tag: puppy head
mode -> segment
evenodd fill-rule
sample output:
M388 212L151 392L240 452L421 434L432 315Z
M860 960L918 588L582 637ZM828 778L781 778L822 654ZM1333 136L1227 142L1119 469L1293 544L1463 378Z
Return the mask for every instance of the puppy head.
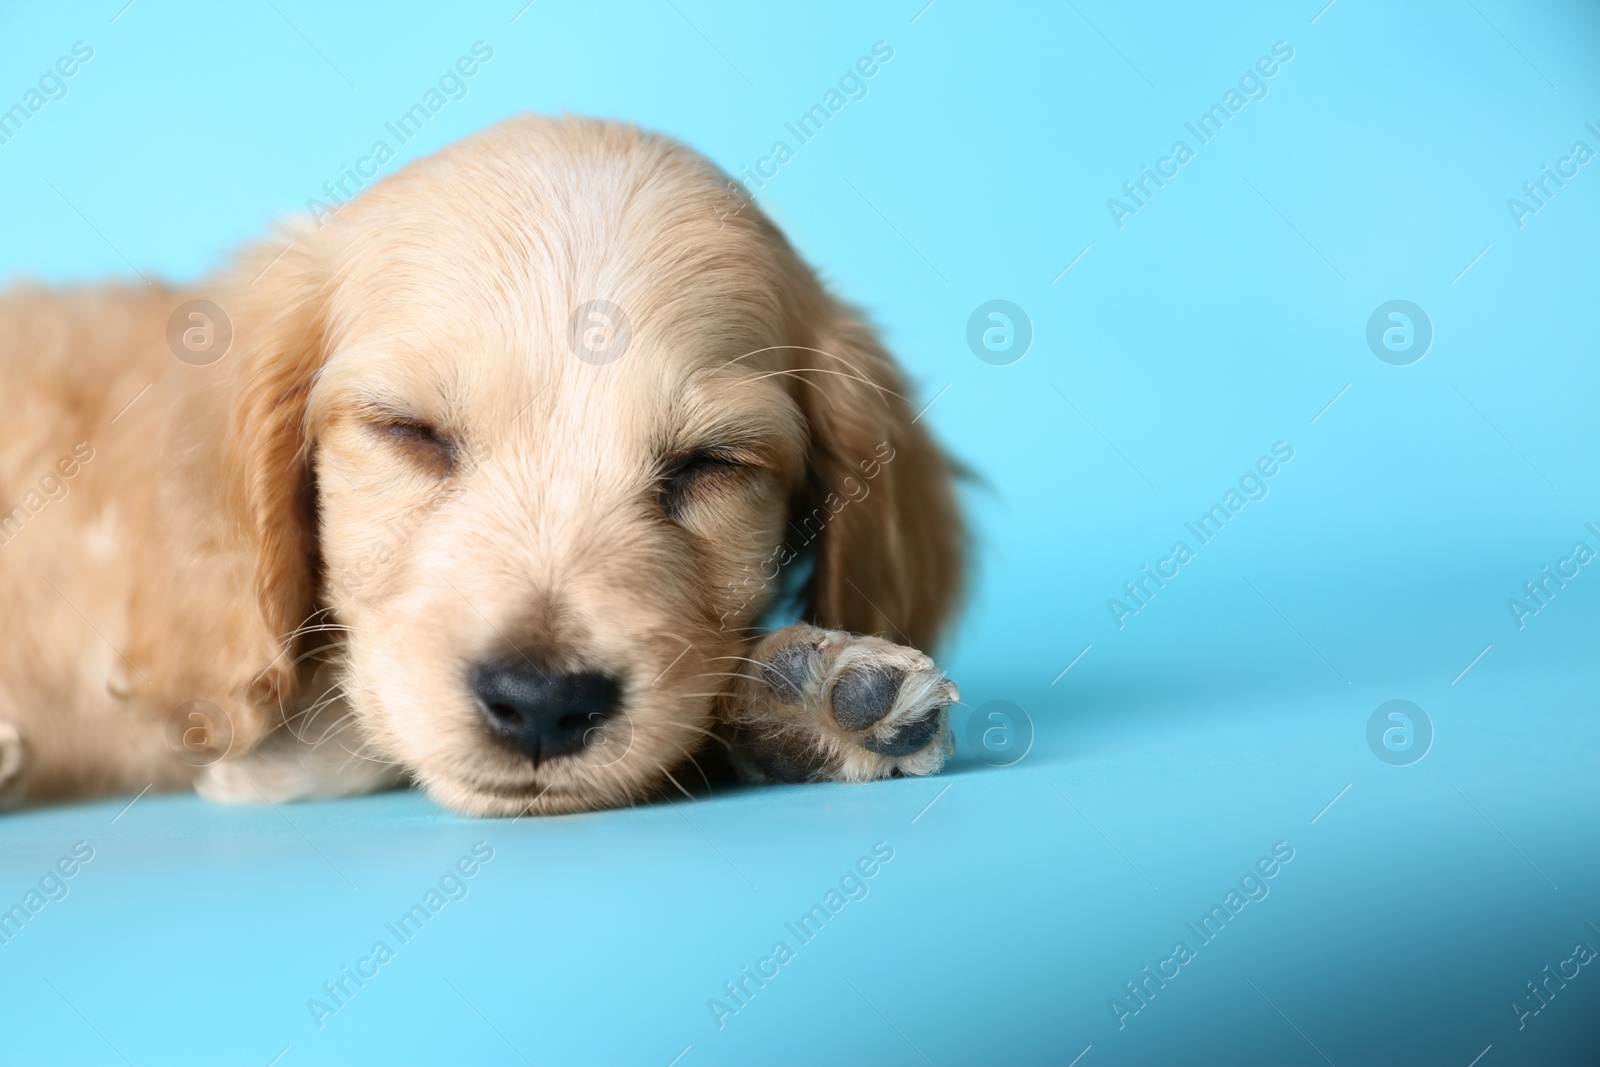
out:
M897 369L860 319L829 297L772 226L752 206L730 216L726 180L701 158L668 140L609 123L518 118L457 144L374 186L320 231L302 233L240 298L229 394L235 411L225 448L238 516L252 555L261 629L284 644L264 675L263 699L288 697L298 683L292 633L321 607L344 629L343 689L366 737L452 808L479 814L579 810L627 802L669 782L707 737L719 693L750 664L740 656L754 624L773 601L783 567L810 566L802 607L813 622L927 647L958 593L960 532L945 460L913 419ZM250 276L278 252L271 248L243 269Z

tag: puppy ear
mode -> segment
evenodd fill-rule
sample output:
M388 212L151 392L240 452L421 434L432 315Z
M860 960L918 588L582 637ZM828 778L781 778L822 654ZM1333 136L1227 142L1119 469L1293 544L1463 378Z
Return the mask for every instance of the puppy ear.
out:
M881 636L927 650L935 645L962 592L965 533L954 495L952 464L918 420L899 368L859 315L820 292L800 329L809 336L808 349L793 349L796 397L807 419L810 435L808 484L791 515L790 537L812 541L814 566L801 602L811 621L819 626Z
M287 640L313 612L318 570L315 491L306 421L307 403L313 381L325 358L324 332L327 278L310 234L294 233L287 249L267 246L246 256L239 277L256 279L234 288L230 305L235 337L218 402L229 406L223 433L222 458L234 524L246 543L246 556L254 562L251 587L271 660L251 686L248 699L263 706L288 698L296 689L295 655Z

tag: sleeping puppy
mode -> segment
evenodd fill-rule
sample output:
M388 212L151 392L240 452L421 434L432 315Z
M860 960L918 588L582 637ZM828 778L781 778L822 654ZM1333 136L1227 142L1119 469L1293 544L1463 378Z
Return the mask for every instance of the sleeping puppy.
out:
M947 709L958 693L926 655L958 598L963 538L949 463L914 416L901 375L862 319L827 293L774 226L708 161L668 139L615 123L518 117L403 168L327 218L243 253L231 275L199 292L108 287L56 292L20 287L0 298L0 388L11 412L0 448L0 775L8 802L193 785L212 799L253 801L360 793L413 780L454 811L485 815L568 812L626 804L681 784L711 748L748 781L860 780L933 773L953 750ZM760 630L792 598L798 624Z

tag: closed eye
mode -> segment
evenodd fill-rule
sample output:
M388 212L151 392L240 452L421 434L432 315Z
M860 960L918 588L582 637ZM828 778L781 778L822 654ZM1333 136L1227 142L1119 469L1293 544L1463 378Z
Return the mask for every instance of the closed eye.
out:
M419 421L404 419L393 419L371 425L373 430L410 461L431 473L441 476L450 472L455 466L457 451L455 443L430 425Z
M698 494L713 488L720 483L728 483L740 477L750 469L750 465L729 450L709 446L668 457L663 464L657 488L658 501L665 512L677 519L680 508Z

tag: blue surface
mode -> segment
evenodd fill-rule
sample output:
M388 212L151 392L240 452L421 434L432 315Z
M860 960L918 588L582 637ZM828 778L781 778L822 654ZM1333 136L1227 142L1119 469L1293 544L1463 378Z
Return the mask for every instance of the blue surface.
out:
M278 0L229 7L109 0L75 12L42 3L0 9L0 97L8 105L79 39L95 54L0 153L1 271L63 281L148 272L189 279L314 195L479 39L495 56L389 166L524 108L628 117L683 137L733 172L752 164L878 40L895 56L757 195L803 252L884 326L943 439L989 482L968 494L979 540L977 590L946 659L964 694L962 755L941 779L735 792L707 802L515 823L461 821L413 793L245 811L155 795L0 819L0 901L20 900L80 840L94 853L0 952L0 1061L14 1063L896 1063L1568 1064L1600 1059L1600 971L1574 945L1600 947L1596 693L1600 573L1586 565L1521 625L1507 602L1583 542L1600 551L1596 349L1600 163L1589 162L1521 220L1506 202L1582 142L1600 152L1600 15L1580 3L1473 2L1189 5L804 4L783 12L683 0L618 7L541 0L408 13ZM998 367L967 348L968 315L993 298L1023 307L1034 337L1024 359ZM1422 307L1434 334L1421 361L1395 366L1367 345L1368 318L1392 299ZM1294 453L1207 544L1185 530L1279 442ZM1280 41L1294 52L1207 144L1185 130ZM1412 701L1432 725L1430 746L1397 753L1368 742L1368 719L1388 700ZM966 717L1004 699L1033 746L1013 767L966 736ZM408 942L387 930L481 841L492 853ZM1119 229L1107 202L1180 138L1195 152ZM893 852L812 939L787 930L881 842ZM1121 624L1108 602L1183 539L1194 557ZM336 1013L322 988L382 941L394 952ZM782 941L793 954L738 1008L723 990ZM1244 880L1240 909L1207 944L1190 927ZM1125 990L1148 966L1177 972L1140 1001Z

